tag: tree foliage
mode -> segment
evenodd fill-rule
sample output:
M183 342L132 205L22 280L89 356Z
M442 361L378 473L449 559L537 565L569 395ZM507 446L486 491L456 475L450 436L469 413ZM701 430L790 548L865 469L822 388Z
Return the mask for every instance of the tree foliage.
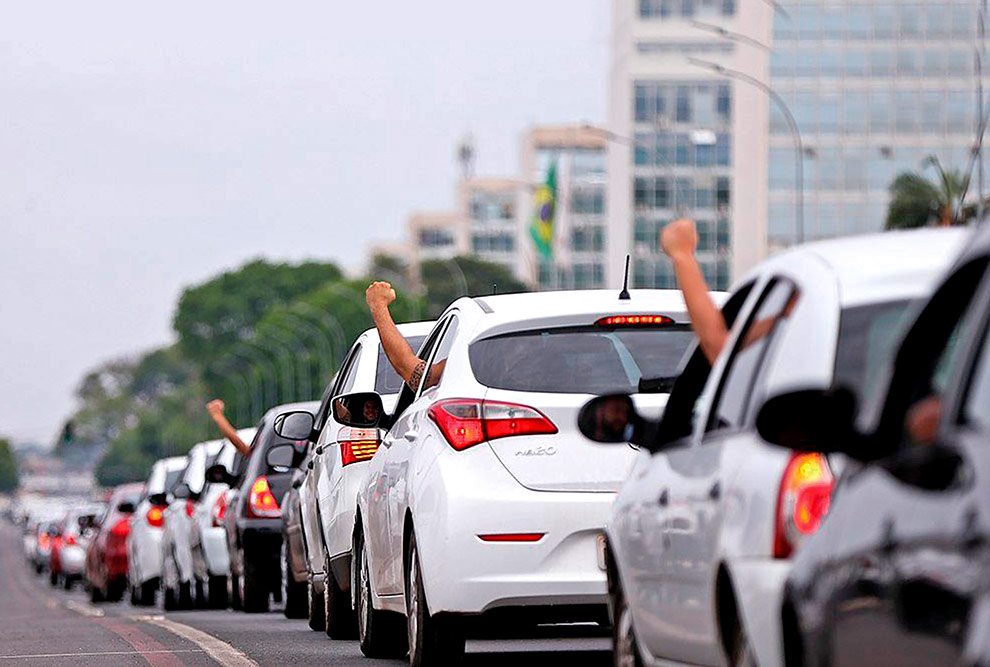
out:
M16 459L10 442L6 439L0 438L0 492L10 492L16 489L19 484L18 468Z
M965 225L977 215L976 204L964 204L969 187L969 177L958 170L944 170L936 156L930 156L922 162L922 170L931 166L936 172L933 180L920 171L900 173L889 186L890 198L885 225L886 230L918 228L931 225L940 226Z
M500 293L509 293L525 291L526 285L514 278L508 269L500 265L471 256L457 256L450 260L430 260L422 263L420 269L420 279L425 290L425 310L428 318L433 319L440 315L451 302L463 296L476 296L489 295L496 291Z

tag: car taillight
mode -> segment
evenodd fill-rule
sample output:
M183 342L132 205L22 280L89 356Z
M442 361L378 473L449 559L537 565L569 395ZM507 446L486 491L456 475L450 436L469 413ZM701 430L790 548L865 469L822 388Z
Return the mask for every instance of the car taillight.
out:
M119 537L126 537L129 533L129 522L127 518L123 518L116 523L111 530L112 534Z
M195 510L195 503L192 499L187 499L185 506L185 512L188 518L192 518Z
M479 539L486 542L514 542L531 543L540 541L544 537L545 533L500 533L496 534L484 534L478 535Z
M255 481L251 488L249 498L248 513L251 518L276 518L281 516L281 511L276 499L272 493L267 478L262 476Z
M537 410L531 407L510 403L472 399L446 399L433 404L429 410L429 415L437 424L450 445L456 450L461 451L485 441L514 436L558 433L558 429L549 419Z
M148 511L146 517L148 524L153 527L163 527L163 508L156 506L152 506Z
M71 546L76 544L76 539L75 537L70 535L70 536L65 537L63 541L65 545L69 545Z
M636 314L638 315L621 315L602 317L595 322L595 326L606 327L638 327L661 326L666 326L676 323L673 319L667 316L662 315L658 315Z
M43 533L38 540L39 547L42 549L48 549L51 543L51 539L49 535Z
M341 463L345 466L358 462L370 460L378 449L379 443L377 436L377 429L362 429L345 427L340 430L338 434L341 450Z
M215 527L222 527L225 516L227 507L227 501L226 497L223 493L217 499L212 510L212 525Z
M774 558L788 558L803 538L817 531L828 510L834 479L825 457L817 453L796 453L791 457L780 484L777 511L777 521L774 540Z

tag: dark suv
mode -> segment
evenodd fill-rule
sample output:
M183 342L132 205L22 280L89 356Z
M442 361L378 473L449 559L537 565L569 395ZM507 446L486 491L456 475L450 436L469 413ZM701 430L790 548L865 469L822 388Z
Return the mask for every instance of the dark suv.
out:
M297 410L313 412L319 408L318 401L279 405L268 410L258 424L256 434L251 444L250 458L237 457L231 474L222 465L211 467L207 474L211 481L226 482L230 487L224 521L230 557L232 607L249 612L268 612L271 595L281 601L281 570L282 522L279 501L291 487L293 469L301 462L306 443L297 443L279 437L272 428L275 418L283 412ZM290 448L295 455L287 457L283 454Z

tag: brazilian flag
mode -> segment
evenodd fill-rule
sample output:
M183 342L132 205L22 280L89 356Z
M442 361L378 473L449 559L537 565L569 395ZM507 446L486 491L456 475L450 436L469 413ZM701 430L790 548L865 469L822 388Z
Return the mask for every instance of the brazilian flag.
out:
M534 201L536 210L531 222L530 232L539 253L546 259L552 259L553 251L554 221L557 198L557 165L555 161L548 169L546 182L538 187L534 195Z

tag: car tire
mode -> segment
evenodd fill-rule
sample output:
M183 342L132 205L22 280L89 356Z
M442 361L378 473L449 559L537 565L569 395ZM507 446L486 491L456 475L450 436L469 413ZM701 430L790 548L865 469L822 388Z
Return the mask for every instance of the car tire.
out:
M239 579L242 610L247 613L265 613L269 611L269 587L257 565L245 557L243 561L243 573Z
M229 599L228 584L228 577L220 575L208 575L207 587L208 591L208 607L211 609L223 609L227 608Z
M193 608L193 604L192 587L191 582L181 582L180 580L178 587L178 608L181 610L185 610Z
M35 563L34 567L35 571L35 573L41 575L44 569L44 568L43 564L39 563Z
M463 659L465 647L465 637L457 616L449 615L432 616L429 612L415 537L412 533L407 547L405 584L406 614L410 664L414 667L426 667L455 665L460 663Z
M640 651L632 622L632 615L624 594L621 583L616 581L616 589L613 594L612 605L614 610L613 635L613 658L615 667L643 667Z
M177 611L179 607L177 591L171 587L165 586L163 589L163 609L168 612Z
M107 582L106 588L100 591L101 596L108 602L118 602L122 600L127 587L127 584L126 580L115 579Z
M67 591L71 591L75 582L75 578L69 575L64 575L62 578L63 589Z
M751 644L747 635L742 627L741 622L737 621L732 653L729 663L730 667L757 667L758 663L753 652Z
M356 616L352 607L350 597L338 583L333 573L328 552L324 546L324 582L325 632L328 637L335 640L344 640L357 638L357 627Z
M308 624L311 629L315 631L323 631L325 628L325 609L324 594L316 592L313 582L309 581L307 586L308 610Z
M242 602L240 594L240 577L236 575L232 574L229 578L229 584L228 589L231 609L238 611L242 609Z
M206 609L209 605L206 585L202 580L195 576L192 583L192 593L194 608L199 609Z
M290 560L291 556L287 536L284 535L281 548L282 586L283 598L285 602L283 612L285 617L289 619L300 619L308 617L307 583L295 581Z
M49 571L49 582L52 587L57 587L59 582L58 574L54 571Z
M90 583L88 587L90 602L94 604L100 603L105 601L105 597L101 588L97 586Z
M359 646L364 656L371 658L402 658L408 651L407 634L403 617L399 614L373 609L372 596L366 546L362 537L353 552L357 555L356 567L358 631L359 629Z

